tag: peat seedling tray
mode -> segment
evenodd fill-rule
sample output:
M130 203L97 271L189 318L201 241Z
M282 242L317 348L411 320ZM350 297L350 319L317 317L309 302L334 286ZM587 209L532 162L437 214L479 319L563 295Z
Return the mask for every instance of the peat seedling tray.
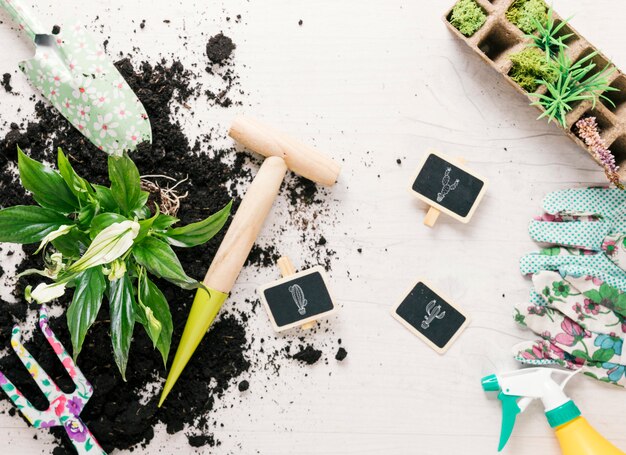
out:
M513 65L509 56L526 48L528 41L525 33L507 19L506 13L515 0L475 0L487 15L487 19L480 29L469 37L462 34L450 22L452 7L442 19L451 31L471 48L488 64L504 77L517 91L529 98L528 92L510 77L509 73ZM620 167L619 176L622 181L626 178L626 76L617 67L615 72L608 77L609 84L619 90L603 93L616 105L614 107L600 99L594 109L592 101L578 102L567 115L565 133L576 143L585 150L602 166L586 145L574 132L573 128L577 121L588 116L596 117L601 136L615 157L616 163ZM560 35L573 34L565 42L568 47L565 54L575 62L598 50L574 29L569 22L560 30ZM609 59L600 52L592 60L596 65L590 75L600 71L610 63ZM554 11L554 19L557 24L564 20ZM541 85L535 92L544 93L547 87ZM538 110L544 110L538 106Z

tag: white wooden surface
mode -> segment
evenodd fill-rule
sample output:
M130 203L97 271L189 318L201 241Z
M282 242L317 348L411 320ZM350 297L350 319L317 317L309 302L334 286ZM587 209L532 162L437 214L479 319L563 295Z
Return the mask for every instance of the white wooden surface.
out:
M79 18L104 38L110 36L109 53L129 52L134 44L142 50L138 58L155 61L159 55L177 54L186 65L205 65L203 51L208 37L222 30L237 42L236 62L246 96L246 110L316 145L345 163L341 181L327 197L335 215L319 221L319 228L339 257L332 264L333 290L342 307L332 326L336 337L341 337L350 355L345 362L304 368L287 362L278 378L251 372L251 392L241 396L235 387L221 401L236 405L217 412L224 427L215 431L223 446L197 452L223 454L496 454L501 409L498 402L485 397L478 382L483 374L515 366L509 359L509 346L531 334L517 330L511 318L512 304L526 298L529 284L517 270L518 256L535 248L526 231L527 222L538 210L542 195L553 190L603 181L603 176L593 162L554 127L535 121L536 111L447 31L440 18L452 1L360 0L175 1L111 0L92 2L42 0L35 3L50 25ZM433 231L420 224L425 211L404 188L426 147L466 157L467 165L490 178L490 189L470 225L462 225L442 216ZM445 357L438 356L389 316L389 309L417 276L425 277L467 309L474 321ZM564 17L576 13L574 25L622 68L626 68L624 16L626 7L622 2L599 2L592 0L556 0L555 7ZM626 450L623 419L624 392L578 378L568 387L589 420L609 438ZM533 406L521 417L505 454L558 454L558 448L538 406ZM34 431L15 418L0 415L0 452L15 454L50 453L50 438L43 434L33 441ZM0 25L0 73L14 70L19 59L28 56L28 49L5 24ZM16 108L31 112L30 88L17 73L13 82L21 96L9 96L0 89L0 119L16 119ZM162 430L150 446L134 453L194 453L183 434L167 437ZM235 287L237 296L252 296L257 285L277 277L277 271L244 271ZM236 109L210 109L204 105L194 105L196 115L225 129ZM288 202L282 197L259 241L274 243L275 226L284 223ZM280 251L303 261L296 232L279 240ZM270 335L269 321L260 313L251 323L254 335ZM224 19L242 14L241 23ZM146 19L145 31L138 28L142 19Z

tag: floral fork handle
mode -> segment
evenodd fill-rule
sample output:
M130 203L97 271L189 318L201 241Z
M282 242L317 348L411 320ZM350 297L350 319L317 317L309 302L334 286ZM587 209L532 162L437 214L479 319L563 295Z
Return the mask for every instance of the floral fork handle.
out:
M7 378L4 374L0 371L0 386L31 424L37 428L47 428L55 426L63 426L76 449L78 454L107 455L79 417L82 410L92 395L93 388L49 327L47 308L42 305L39 318L39 325L44 335L75 384L76 388L72 394L65 394L43 369L21 343L21 331L16 325L12 332L11 344L18 356L50 403L48 409L41 411L37 410Z

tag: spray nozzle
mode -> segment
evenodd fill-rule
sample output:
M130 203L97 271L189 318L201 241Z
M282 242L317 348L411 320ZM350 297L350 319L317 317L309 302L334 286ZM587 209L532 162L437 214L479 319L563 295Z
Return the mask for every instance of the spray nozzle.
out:
M499 447L498 451L502 450L508 441L514 428L517 415L525 411L529 404L536 399L541 399L551 426L558 426L581 414L574 404L564 393L563 389L576 372L565 372L560 370L548 368L529 368L501 374L492 374L481 379L482 389L487 392L499 392L498 398L502 403L503 414ZM561 380L556 379L552 376L562 376Z
M494 374L482 378L481 383L484 391L487 392L491 392L500 391L500 386L496 375Z

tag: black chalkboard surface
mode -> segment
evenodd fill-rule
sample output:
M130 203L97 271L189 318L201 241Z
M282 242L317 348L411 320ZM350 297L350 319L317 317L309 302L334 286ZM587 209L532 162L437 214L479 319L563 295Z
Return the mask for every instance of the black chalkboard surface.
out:
M432 348L440 353L444 353L469 322L469 318L459 309L422 281L418 281L393 311L393 316L414 334L421 338Z
M486 188L487 182L485 178L480 177L454 161L437 152L429 151L412 182L411 189L416 195L432 206L463 222L468 222L481 199Z
M269 315L273 326L276 331L283 331L329 315L335 311L335 305L328 289L326 275L322 267L315 267L286 277L260 288L261 299Z

